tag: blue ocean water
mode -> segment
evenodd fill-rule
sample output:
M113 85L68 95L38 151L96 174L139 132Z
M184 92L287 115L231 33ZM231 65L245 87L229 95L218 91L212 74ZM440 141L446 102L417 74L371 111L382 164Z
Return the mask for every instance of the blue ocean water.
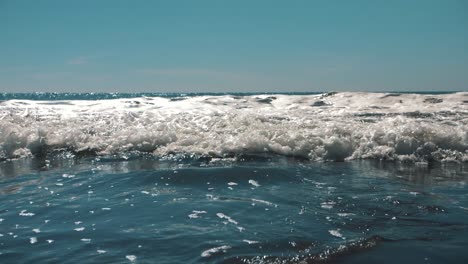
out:
M468 232L467 168L458 166L440 166L428 168L408 167L372 161L362 161L339 163L306 163L282 159L231 164L213 164L149 160L80 160L47 163L32 159L1 164L0 200L1 224L0 250L2 263L127 263L135 256L138 263L298 263L303 260L310 263L396 263L465 263L468 259L466 252Z
M31 115L31 109L23 110L30 101L18 101L17 109L9 105L1 110L0 150L3 154L0 164L0 263L399 263L468 263L468 194L467 189L468 171L465 158L468 137L453 138L416 125L426 122L455 130L467 126L463 118L464 108L456 110L457 116L440 112L433 114L408 112L372 115L353 115L362 124L387 123L387 118L412 126L411 134L393 128L369 137L343 130L326 128L333 120L322 116L324 135L334 140L319 142L315 137L298 147L291 143L304 140L296 134L292 142L275 134L265 141L249 129L250 140L240 142L240 147L223 146L224 153L217 152L220 142L214 139L219 133L227 142L240 132L224 124L208 127L187 120L207 118L219 124L219 114L211 112L204 117L184 115L185 127L172 126L176 139L159 142L155 150L146 143L165 134L146 134L136 139L131 135L123 137L122 128L91 129L83 120L90 117L98 125L111 124L113 116L101 113L97 115L58 115L77 100L106 100L108 95L92 98L88 94L78 98L48 95L43 98L18 98L26 100L49 100L46 104L37 107L37 112L50 105L55 112ZM142 130L174 110L148 110L152 115L137 116L135 102L127 111L119 121ZM243 117L238 124L247 124L242 129L254 128L262 135L295 120L294 113L284 119L270 116L261 122L247 122L249 117ZM214 145L181 137L187 133L192 137L199 125ZM431 96L423 98L432 112L434 102L464 99L463 95L451 98ZM270 102L282 98L270 96L240 107L270 106ZM64 122L69 129L63 135L68 141L76 140L75 146L59 142L57 138ZM327 114L337 102L324 100L318 111ZM296 129L304 129L303 138L309 133L316 135L315 127L306 127L301 123ZM227 104L215 95L216 99L208 102L216 108ZM89 138L79 134L67 138L71 132L85 130ZM16 98L12 95L4 95L5 104ZM103 141L108 142L104 147L89 148ZM7 126L18 125L18 130L10 131ZM166 98L184 98L188 95L178 95ZM114 148L106 148L107 144L116 144ZM52 100L61 100L60 104L54 104ZM168 102L181 103L180 99ZM243 99L246 95L234 95ZM333 111L330 115L339 118Z

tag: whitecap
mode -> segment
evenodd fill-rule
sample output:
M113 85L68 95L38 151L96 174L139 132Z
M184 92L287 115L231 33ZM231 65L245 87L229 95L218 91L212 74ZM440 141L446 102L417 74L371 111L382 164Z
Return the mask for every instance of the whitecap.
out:
M203 257L209 257L213 255L214 254L221 252L226 253L229 248L230 250L231 246L224 245L219 247L211 248L202 252L201 255Z
M464 103L467 92L438 95L404 94L397 96L381 93L361 93L343 92L330 95L299 95L243 96L241 100L233 100L231 95L209 96L192 96L180 101L173 101L169 98L154 97L150 105L145 98L133 98L130 105L128 99L90 100L73 100L58 104L48 101L24 100L8 100L0 103L0 135L0 160L40 155L43 149L79 152L96 155L120 154L127 157L129 152L143 152L161 156L186 153L217 158L228 158L245 155L270 154L297 157L318 161L339 161L357 159L390 160L417 163L424 167L430 162L468 162L466 135L468 128L468 104ZM65 178L71 178L75 175L61 174Z
M340 238L345 239L341 233L339 229L335 230L329 230L329 233L333 236Z
M249 240L246 239L242 240L242 241L248 244L255 244L259 243L259 241Z
M260 185L257 181L253 180L249 180L248 183L256 187L260 187Z
M29 212L26 211L28 210L22 210L21 212L20 210L19 216L24 216L28 217L33 216L36 214Z
M271 202L265 200L257 199L251 199L252 202L264 204L269 206L273 206L277 207L277 205L276 205Z
M206 214L207 212L205 211L201 211L193 210L191 214L188 215L188 217L192 219L199 218L201 217L198 215L202 214Z
M326 201L328 202L323 202L321 203L321 207L325 209L332 209L336 203L337 202L330 201Z
M222 213L218 213L216 214L219 218L224 219L225 219L230 223L237 225L239 223L230 217Z

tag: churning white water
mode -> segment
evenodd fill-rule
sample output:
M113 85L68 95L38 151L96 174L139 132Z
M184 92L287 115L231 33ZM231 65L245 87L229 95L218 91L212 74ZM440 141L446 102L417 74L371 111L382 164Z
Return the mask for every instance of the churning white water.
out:
M156 97L145 97L126 99L54 101L10 100L0 102L0 160L30 156L52 151L66 151L99 155L123 153L132 151L150 153L160 156L185 153L215 157L234 157L240 155L270 154L297 157L317 161L331 160L336 161L352 159L381 159L414 162L449 161L468 162L468 92L439 95L368 93L354 93L346 92L317 95L261 95L239 96L229 95L177 97L170 98Z

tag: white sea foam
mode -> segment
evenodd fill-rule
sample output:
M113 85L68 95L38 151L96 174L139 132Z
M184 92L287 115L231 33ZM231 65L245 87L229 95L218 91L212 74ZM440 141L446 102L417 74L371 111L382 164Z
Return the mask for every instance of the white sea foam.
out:
M337 230L329 230L329 233L333 236L345 239L341 233L339 229Z
M250 244L256 244L260 242L258 241L256 241L244 239L245 240L241 240L244 242Z
M220 158L241 155L269 154L291 156L314 160L383 159L410 162L468 162L468 92L439 95L366 93L343 93L320 95L195 96L173 101L169 98L147 97L131 99L56 101L9 100L0 102L0 160L30 156L56 150L68 150L74 153L83 153L91 155L102 155L138 151L163 156L175 153L188 153Z
M216 214L219 218L224 219L225 219L230 223L237 225L239 223L230 217L222 213L218 213Z
M232 247L225 245L223 246L217 247L206 250L201 253L201 256L204 257L209 257L214 254L221 252L225 252Z
M204 214L208 213L205 211L201 211L193 210L191 214L188 215L188 217L192 219L195 218L200 218L200 214Z
M28 216L33 216L36 214L29 212L26 211L28 210L22 210L21 212L20 210L19 216L25 216L30 217Z
M352 213L337 213L338 216L343 217L353 216L356 214Z
M247 182L250 184L256 187L260 187L260 184L256 181L251 179Z
M321 203L321 207L325 209L332 209L336 203L337 202L330 201L326 201L328 202L323 202Z
M265 200L257 199L251 199L251 201L255 203L259 203L264 204L269 206L273 206L277 207L277 205Z

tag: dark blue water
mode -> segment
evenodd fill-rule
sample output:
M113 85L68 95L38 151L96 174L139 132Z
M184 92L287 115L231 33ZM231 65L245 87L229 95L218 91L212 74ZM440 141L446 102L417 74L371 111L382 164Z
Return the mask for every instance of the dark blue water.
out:
M50 93L46 92L44 93L0 93L0 100L10 100L14 99L29 100L102 100L111 99L126 98L149 97L161 97L166 98L179 97L202 96L234 95L238 96L242 96L264 94L272 94L270 93L141 93L73 93ZM320 94L319 92L311 93L305 92L301 93L293 92L288 93L275 93L278 94L293 95Z
M263 93L201 93L148 93L141 92L137 93L117 93L119 92L111 93L75 93L71 92L63 93L37 92L32 93L0 93L0 100L11 100L15 99L20 100L100 100L124 98L151 97L163 97L167 98L178 97L205 96L214 96L225 95L244 96L266 94L300 95L307 95L320 94L323 92L277 92L271 93L267 92ZM449 94L457 91L420 91L416 94ZM399 92L396 94L415 93L413 92Z
M40 158L0 162L0 263L287 263L468 263L468 194L467 190L468 170L464 165L448 165L438 164L421 167L413 164L407 166L391 162L361 161L334 163L317 163L277 158L230 163L226 161L210 162L183 160L160 160L142 157L131 160L95 158L45 160Z

